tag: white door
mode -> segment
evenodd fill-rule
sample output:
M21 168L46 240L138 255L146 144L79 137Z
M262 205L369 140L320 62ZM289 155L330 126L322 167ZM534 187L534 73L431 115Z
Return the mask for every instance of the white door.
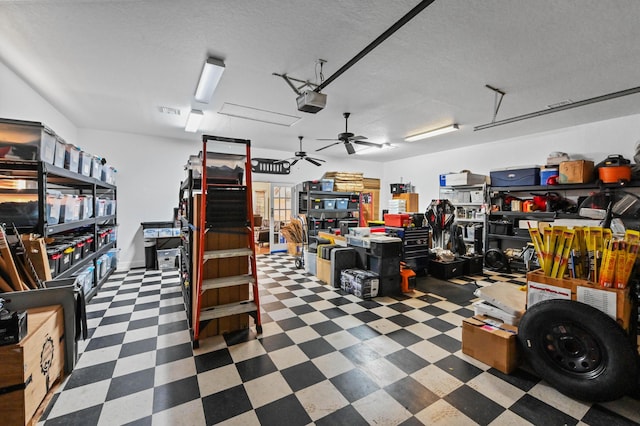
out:
M281 234L279 229L291 220L291 203L292 191L291 184L285 184L271 183L271 212L269 224L270 230L270 253L287 251L287 242Z

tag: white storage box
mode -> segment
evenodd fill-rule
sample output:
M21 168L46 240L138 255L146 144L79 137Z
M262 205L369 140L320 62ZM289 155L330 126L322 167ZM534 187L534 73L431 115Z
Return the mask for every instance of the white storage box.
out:
M158 238L159 234L159 229L157 228L146 228L148 229L143 229L143 237L146 238Z
M76 221L80 220L80 212L81 202L77 195L64 194L62 203L64 206L64 216L63 222L67 223L68 222Z
M17 120L10 120L0 119L0 157L4 159L33 160L38 160L53 164L54 160L55 146L56 137L53 131L49 129L41 123Z
M178 269L180 260L180 249L165 249L163 250L158 250L157 253L158 268L161 270L165 270Z
M441 174L439 180L440 182L440 186L464 186L479 185L484 184L487 180L487 176L483 175L479 175L466 172L458 173Z
M79 167L80 149L72 144L66 144L65 149L66 149L64 167L70 171L78 173L79 171Z
M61 208L63 197L62 193L58 191L47 191L46 200L46 205L47 225L54 225L60 223L60 216Z
M92 163L92 155L83 151L80 151L79 158L79 171L82 175L89 176L91 175Z
M61 138L56 138L55 145L54 159L53 164L58 167L62 168L64 167L66 151L66 144Z
M100 180L102 179L102 161L101 157L93 156L91 160L91 169L90 176Z

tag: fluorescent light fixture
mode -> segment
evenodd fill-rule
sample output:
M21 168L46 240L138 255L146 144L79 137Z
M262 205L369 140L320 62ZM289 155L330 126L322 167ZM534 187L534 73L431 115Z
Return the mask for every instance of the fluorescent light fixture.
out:
M219 112L219 114L225 115L237 118L241 118L249 120L290 127L301 119L301 117L250 107L225 102Z
M458 130L459 128L458 124L453 124L448 126L436 129L418 134L405 138L405 142L412 142L444 134Z
M193 133L197 132L204 116L203 112L200 110L192 110L188 115L185 127L185 131Z
M380 153L380 152L388 150L397 148L397 146L392 145L389 143L383 143L378 146L374 146L368 147L361 149L356 150L356 155L364 155Z
M202 71L195 94L195 100L202 103L209 103L222 75L226 66L223 61L215 58L209 57L203 67Z

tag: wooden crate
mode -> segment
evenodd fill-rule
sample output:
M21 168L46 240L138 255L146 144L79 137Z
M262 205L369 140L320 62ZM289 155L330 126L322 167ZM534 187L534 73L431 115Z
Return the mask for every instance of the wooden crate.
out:
M245 274L249 273L249 266L248 256L241 257L209 260L204 264L204 279L223 277ZM244 313L201 322L199 335L199 339L248 328L249 324L249 314ZM235 286L209 290L202 294L200 298L202 308L242 301L249 299L249 284ZM228 249L242 247L249 247L251 243L249 234L238 228L235 233L220 233L210 232L205 235L205 251ZM199 235L195 232L192 243L193 280L195 284L198 268ZM194 199L194 223L199 223L200 195L196 195ZM195 285L192 291L192 323L195 324L195 317L197 306L195 296Z
M633 312L633 303L629 286L625 289L608 288L602 287L597 284L581 279L557 278L547 277L541 270L537 270L527 273L527 305L529 306L543 298L566 298L570 296L571 300L581 301L595 307L612 316L613 312L606 312L607 300L615 304L615 320L626 332L630 329ZM541 283L543 286L535 286ZM546 286L552 286L548 290Z
M0 360L2 364L0 371L0 413L2 413L2 423L9 425L23 425L29 423L37 409L56 381L62 377L64 366L64 321L63 308L59 305L27 309L27 336L18 343L12 345L0 346Z

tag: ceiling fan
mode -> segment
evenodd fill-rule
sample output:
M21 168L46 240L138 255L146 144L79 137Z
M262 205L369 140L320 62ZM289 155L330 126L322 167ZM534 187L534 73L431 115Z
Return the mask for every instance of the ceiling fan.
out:
M326 162L322 159L309 157L306 152L302 150L302 142L303 136L298 136L300 149L299 151L295 152L295 156L285 160L281 160L276 163L289 162L287 161L293 160L290 165L292 166L296 164L300 160L305 160L317 166L321 166L321 162Z
M338 144L343 143L349 155L353 154L356 152L352 144L352 143L369 146L375 147L379 147L381 145L371 142L363 141L368 138L360 135L356 136L352 133L348 131L348 119L350 115L350 112L346 112L342 114L345 119L345 133L339 133L337 139L316 139L319 140L327 140L336 141L336 142L316 150L317 152Z

